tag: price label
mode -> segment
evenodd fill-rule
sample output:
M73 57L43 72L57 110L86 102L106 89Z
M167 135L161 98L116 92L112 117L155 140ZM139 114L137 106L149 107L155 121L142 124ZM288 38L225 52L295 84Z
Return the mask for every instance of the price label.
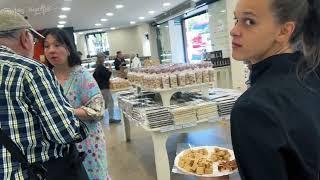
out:
M172 124L171 126L167 126L163 127L160 128L160 132L166 132L175 130L175 128Z
M186 123L188 124L184 124L183 127L183 128L187 128L196 126L198 124L196 123Z

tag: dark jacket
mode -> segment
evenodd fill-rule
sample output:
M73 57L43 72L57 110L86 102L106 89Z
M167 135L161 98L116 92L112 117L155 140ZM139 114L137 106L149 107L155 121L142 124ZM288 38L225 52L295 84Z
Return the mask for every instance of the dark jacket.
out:
M126 61L124 59L116 58L114 62L114 65L116 70L120 70L120 67L123 66L125 67L126 65Z
M233 146L242 180L319 180L320 164L320 92L320 80L313 74L309 76L305 81L299 81L296 74L296 65L298 60L304 57L299 53L288 54L276 55L254 65L251 76L251 86L237 101L232 111L231 118L231 126Z
M97 82L100 89L109 89L109 81L112 74L113 73L109 71L105 66L101 65L97 65L97 66L93 74L93 76Z

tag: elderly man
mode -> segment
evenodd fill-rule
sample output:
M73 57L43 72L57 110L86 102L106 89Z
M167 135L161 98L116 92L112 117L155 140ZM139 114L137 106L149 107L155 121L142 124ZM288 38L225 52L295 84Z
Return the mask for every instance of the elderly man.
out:
M43 38L40 34L36 32L26 20L20 14L8 9L2 9L0 12L0 113L0 126L1 130L0 149L0 179L31 179L33 175L38 175L47 176L47 179L83 179L78 176L87 177L81 166L81 159L78 152L74 149L74 143L81 141L87 136L87 129L82 127L80 121L74 115L73 110L68 102L63 96L57 81L52 73L43 65L33 60L34 46L37 37ZM25 158L26 162L20 162Z

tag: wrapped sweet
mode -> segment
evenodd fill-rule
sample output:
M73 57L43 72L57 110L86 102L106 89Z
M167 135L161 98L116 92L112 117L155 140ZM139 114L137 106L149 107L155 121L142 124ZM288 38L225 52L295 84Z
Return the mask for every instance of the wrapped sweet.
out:
M206 68L202 73L203 77L203 83L208 83L209 81L209 72Z
M178 83L177 76L176 74L170 74L170 86L171 88L175 88L178 87Z

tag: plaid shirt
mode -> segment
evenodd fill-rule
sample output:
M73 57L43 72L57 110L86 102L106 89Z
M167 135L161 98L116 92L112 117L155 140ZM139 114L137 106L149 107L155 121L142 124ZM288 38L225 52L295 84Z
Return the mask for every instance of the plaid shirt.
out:
M31 59L18 55L8 48L4 46L0 46L0 126L3 132L11 138L26 156L30 163L47 161L51 159L62 157L62 150L68 147L67 144L79 141L86 137L87 129L81 128L79 120L74 115L71 107L62 93L58 82L52 72L43 65ZM16 161L0 142L0 179L25 179L27 172L21 168L20 163Z

